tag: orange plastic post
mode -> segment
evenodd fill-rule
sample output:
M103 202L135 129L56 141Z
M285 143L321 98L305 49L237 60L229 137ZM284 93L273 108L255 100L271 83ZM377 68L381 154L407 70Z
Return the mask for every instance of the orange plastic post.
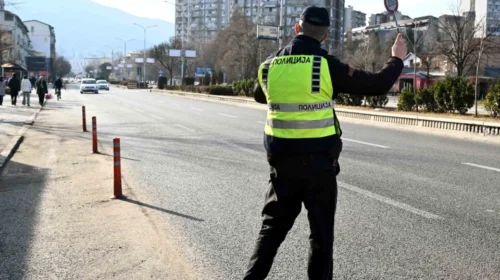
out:
M93 148L93 153L98 153L97 138L97 129L96 118L94 115L92 118L92 130Z
M122 197L122 193L121 172L121 166L120 145L120 140L119 138L115 138L114 140L113 138L114 164L114 198L118 198Z
M85 106L82 106L82 122L83 132L87 132L86 119L86 115Z

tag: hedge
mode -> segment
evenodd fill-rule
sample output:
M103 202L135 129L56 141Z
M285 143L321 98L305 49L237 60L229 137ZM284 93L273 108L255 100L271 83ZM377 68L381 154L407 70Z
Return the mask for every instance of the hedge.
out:
M485 108L489 113L492 117L496 118L496 117L500 116L500 80L498 83L493 86L486 96L485 105L484 103Z

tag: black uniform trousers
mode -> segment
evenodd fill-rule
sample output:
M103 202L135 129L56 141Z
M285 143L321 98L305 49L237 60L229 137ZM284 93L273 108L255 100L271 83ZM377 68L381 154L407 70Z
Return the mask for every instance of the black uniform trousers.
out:
M262 213L263 221L259 236L244 279L249 280L265 279L270 271L275 256L279 247L292 227L296 218L299 214L303 203L308 212L308 218L310 226L310 247L308 259L308 275L310 280L323 280L332 279L333 259L334 217L336 209L337 195L336 169L333 158L327 155L302 155L291 157L281 157L270 161L271 168L270 177L270 187L266 195L264 207Z

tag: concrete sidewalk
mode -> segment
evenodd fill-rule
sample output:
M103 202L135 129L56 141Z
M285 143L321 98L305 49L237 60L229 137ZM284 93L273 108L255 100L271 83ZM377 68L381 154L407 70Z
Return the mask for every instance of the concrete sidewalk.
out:
M134 193L125 176L123 193L128 197L123 200L111 200L113 181L113 159L109 150L101 147L102 154L91 154L91 134L80 132L81 114L81 102L77 99L66 98L63 102L50 101L39 115L36 123L25 133L23 142L0 175L0 248L0 279L192 279L190 265L184 260L182 251L171 241L176 232L160 223L156 217L159 208L148 204L147 200Z
M0 108L0 170L5 165L12 152L20 142L29 125L33 124L37 114L40 112L42 106L30 104L33 106L28 107L22 105L22 99L17 101L17 106L10 105L9 97L5 98L3 104Z

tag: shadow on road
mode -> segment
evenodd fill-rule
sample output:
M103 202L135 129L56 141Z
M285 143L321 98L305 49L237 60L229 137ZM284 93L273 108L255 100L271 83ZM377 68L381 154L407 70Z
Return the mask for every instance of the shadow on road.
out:
M173 211L162 208L144 203L139 201L134 200L127 198L123 198L120 200L125 201L134 204L162 212L173 215L185 218L191 220L201 222L205 221L204 220L191 216L183 214Z
M28 269L29 254L31 245L36 235L34 234L37 221L37 216L41 195L44 189L48 176L49 170L12 161L4 169L0 171L0 223L0 279L23 279Z

